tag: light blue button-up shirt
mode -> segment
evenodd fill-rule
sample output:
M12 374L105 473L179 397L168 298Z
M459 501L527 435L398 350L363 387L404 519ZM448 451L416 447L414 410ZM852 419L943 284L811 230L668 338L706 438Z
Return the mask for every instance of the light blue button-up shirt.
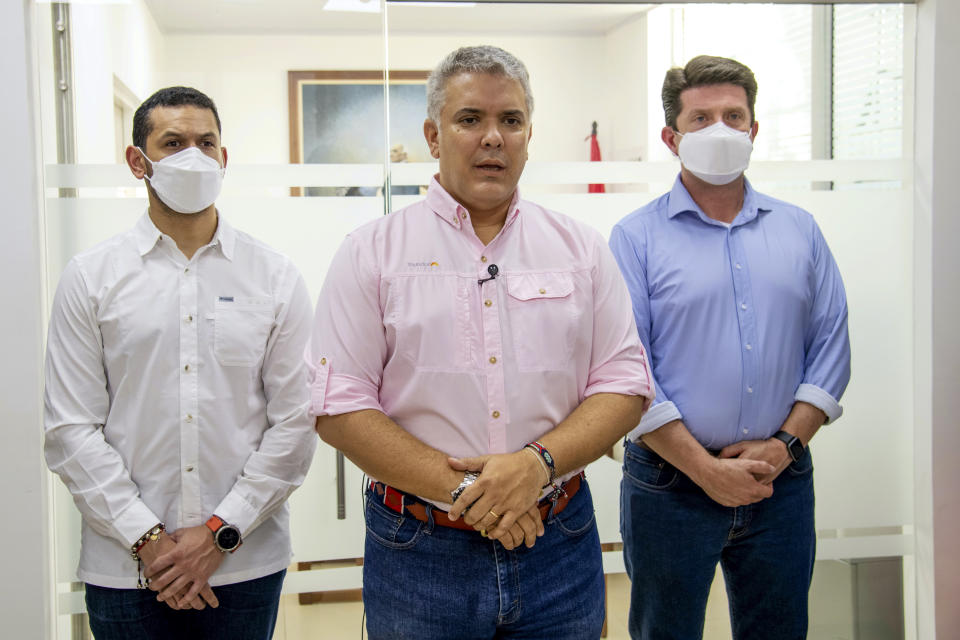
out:
M688 430L706 448L717 449L742 440L767 439L780 429L796 400L821 408L831 422L842 414L839 400L851 376L846 298L839 270L812 215L796 206L757 193L745 179L744 206L730 225L709 218L695 203L678 177L671 191L624 218L614 228L609 242L630 290L637 328L648 355L656 384L656 401L629 438L634 439L676 419L682 419Z

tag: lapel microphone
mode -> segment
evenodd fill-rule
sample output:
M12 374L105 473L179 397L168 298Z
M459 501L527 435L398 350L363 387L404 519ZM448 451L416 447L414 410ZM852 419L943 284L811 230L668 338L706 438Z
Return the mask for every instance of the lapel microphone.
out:
M488 281L493 280L498 276L499 270L498 266L495 264L490 264L487 269L489 276L488 278L478 279L478 284L482 287L483 284Z

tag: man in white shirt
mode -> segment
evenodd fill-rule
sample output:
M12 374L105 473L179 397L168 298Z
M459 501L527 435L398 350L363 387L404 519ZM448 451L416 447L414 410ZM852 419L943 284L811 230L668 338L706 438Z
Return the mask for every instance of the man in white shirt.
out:
M96 638L272 638L283 575L291 554L286 498L304 479L317 442L306 411L308 398L302 352L310 332L311 308L302 276L288 259L226 223L215 208L228 155L220 143L220 121L214 102L194 88L172 87L158 91L139 107L134 117L133 146L126 148L126 160L135 178L146 178L149 206L134 228L74 257L63 272L54 301L48 338L45 401L45 453L49 467L64 480L84 518L78 575L84 582L91 627Z

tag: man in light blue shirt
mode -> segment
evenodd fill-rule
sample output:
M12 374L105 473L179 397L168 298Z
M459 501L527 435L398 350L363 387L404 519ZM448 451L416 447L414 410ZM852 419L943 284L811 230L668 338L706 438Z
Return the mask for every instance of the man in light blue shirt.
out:
M839 401L850 377L850 360L845 292L837 266L812 215L797 207L755 192L744 176L758 127L753 115L757 84L750 69L732 59L700 56L666 74L662 95L667 125L661 139L682 161L681 173L671 191L624 218L612 231L610 244L630 289L638 332L648 352L656 384L656 401L627 440L621 500L625 562L633 584L629 625L633 639L701 638L707 597L718 561L722 565L728 590L734 638L805 638L807 627L807 598L815 553L812 464L807 445L820 426L841 416Z

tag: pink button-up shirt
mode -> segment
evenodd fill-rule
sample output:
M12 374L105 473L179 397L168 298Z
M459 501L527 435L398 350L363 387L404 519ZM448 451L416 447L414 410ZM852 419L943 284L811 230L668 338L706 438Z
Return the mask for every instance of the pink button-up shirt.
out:
M380 410L421 441L454 457L513 452L553 429L589 395L605 392L654 398L650 369L634 324L629 295L613 257L599 233L576 221L514 196L503 229L486 247L476 236L468 213L433 179L424 200L359 228L348 236L333 259L318 301L311 343L307 351L312 393L311 415L335 415L365 409ZM489 265L498 265L498 277L479 283L489 275Z

